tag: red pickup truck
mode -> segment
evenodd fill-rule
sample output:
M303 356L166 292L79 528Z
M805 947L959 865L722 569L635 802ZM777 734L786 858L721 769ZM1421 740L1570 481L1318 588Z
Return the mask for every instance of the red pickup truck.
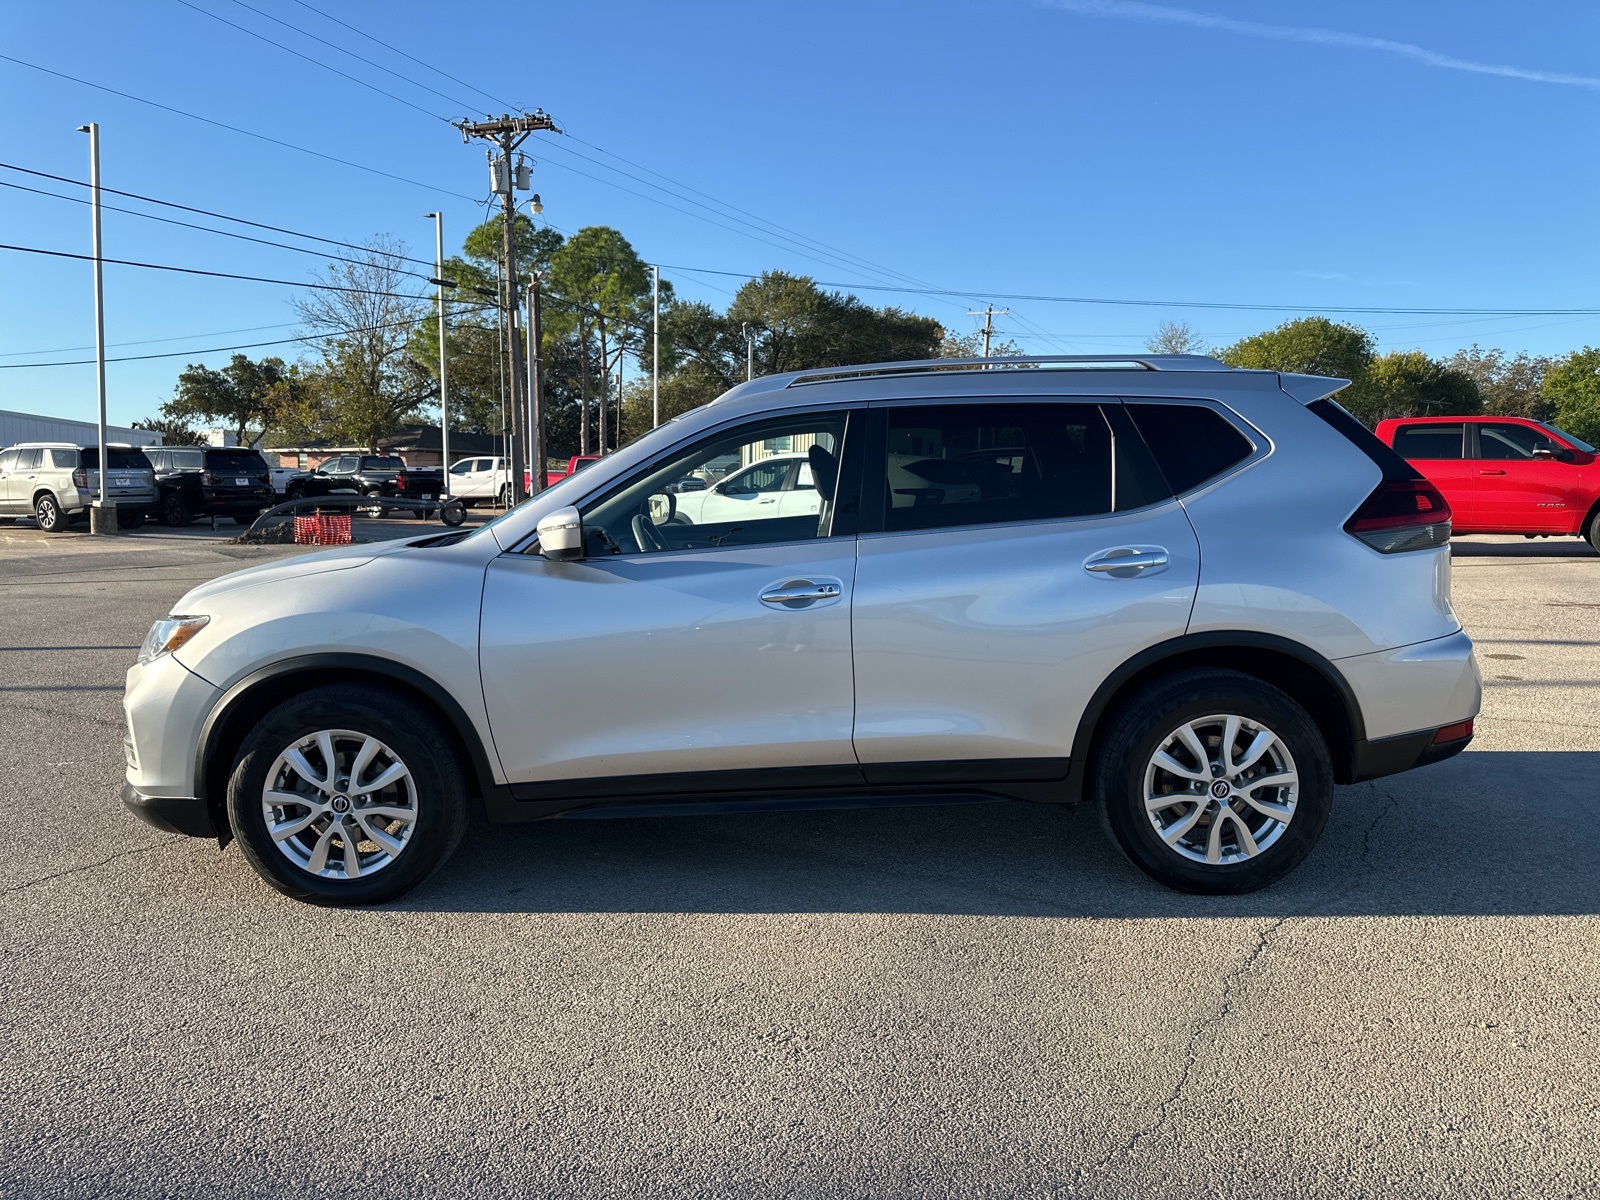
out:
M594 462L599 461L601 456L597 454L579 454L571 457L565 470L556 469L547 471L547 484L552 485ZM532 492L531 471L525 468L524 475L524 483L525 489Z
M1514 533L1528 536L1573 535L1584 537L1600 552L1600 468L1595 447L1551 425L1523 418L1451 416L1388 419L1377 424L1376 435L1408 461L1442 492L1451 507L1453 531L1459 533Z

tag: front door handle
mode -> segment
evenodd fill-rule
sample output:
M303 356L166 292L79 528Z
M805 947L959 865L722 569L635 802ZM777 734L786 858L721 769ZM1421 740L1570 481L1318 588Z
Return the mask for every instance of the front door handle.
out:
M760 594L760 600L768 605L793 608L805 606L818 601L836 599L843 593L839 584L827 582L817 582L802 579L789 581L768 589Z
M1481 469L1478 473L1485 476L1503 476L1507 474L1506 470L1498 469Z
M1084 570L1098 574L1108 574L1114 578L1124 578L1146 573L1156 573L1166 568L1169 562L1168 552L1163 546L1129 546L1109 549L1096 553L1084 561Z

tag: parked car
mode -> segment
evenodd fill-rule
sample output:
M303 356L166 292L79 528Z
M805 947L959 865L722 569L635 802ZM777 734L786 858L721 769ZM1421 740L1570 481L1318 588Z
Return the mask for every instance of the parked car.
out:
M85 447L63 442L24 442L0 451L0 515L34 515L40 529L52 533L65 531L72 520L85 515L100 491L99 446ZM118 526L125 529L141 527L145 519L145 512L156 496L151 462L140 448L122 444L107 445L110 468L106 499L116 505Z
M153 465L159 494L152 506L152 514L170 527L185 527L197 518L226 517L246 526L275 501L267 463L260 453L247 447L177 446L148 448L148 454Z
M569 476L601 460L603 456L598 454L579 454L571 456L565 469L546 469L547 486L551 486ZM531 472L524 468L524 489L531 490Z
M1317 844L1334 802L1334 787L1447 759L1470 742L1481 693L1472 646L1449 603L1449 509L1439 491L1332 400L1347 381L1231 368L1207 358L1153 356L1130 361L1030 359L1026 370L950 360L821 370L756 379L664 425L479 529L299 557L222 577L191 590L152 628L126 681L126 804L159 828L238 841L248 862L277 890L319 904L388 901L421 882L454 851L475 798L494 821L991 799L1095 803L1120 850L1156 881L1191 892L1238 894L1280 879ZM681 523L670 484L729 454L749 463L781 447L803 450L819 504L813 510ZM900 488L896 463L919 481Z
M1555 426L1519 417L1450 416L1389 419L1378 423L1376 434L1439 488L1450 505L1455 533L1515 533L1529 536L1580 535L1600 552L1600 468L1595 447Z
M269 481L276 498L285 498L289 481L296 476L303 473L298 467L269 467Z
M749 519L813 515L819 512L822 502L813 477L811 464L805 454L778 454L767 456L727 476L715 485L683 488L684 478L673 481L668 489L676 494L675 514L682 524L717 524Z
M290 479L286 486L287 499L294 500L338 493L362 494L376 500L387 497L398 497L425 502L437 500L443 492L443 471L439 468L408 467L399 456L367 455L343 455L326 462L311 472L303 472ZM415 510L418 518L426 518L432 510L423 508ZM379 516L386 511L378 505Z
M450 467L450 496L460 500L468 509L486 501L506 508L510 505L512 472L509 460L498 456L481 456L458 461Z

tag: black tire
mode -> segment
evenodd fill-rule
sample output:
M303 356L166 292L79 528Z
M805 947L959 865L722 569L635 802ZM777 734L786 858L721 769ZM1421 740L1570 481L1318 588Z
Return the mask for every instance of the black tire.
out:
M1107 832L1129 859L1153 880L1183 892L1224 895L1252 892L1275 882L1301 863L1320 839L1331 810L1333 783L1331 760L1324 736L1306 711L1285 692L1251 676L1227 670L1193 670L1160 679L1119 707L1110 717L1092 757L1089 780ZM1174 792L1174 805L1153 816L1145 811L1146 777L1154 756L1187 723L1218 714L1237 716L1264 727L1280 741L1274 755L1287 751L1298 776L1298 791L1286 822L1270 821L1239 798L1226 801L1248 822L1262 822L1252 833L1275 835L1258 853L1234 862L1195 861L1164 842L1154 823L1166 819L1168 832L1179 826L1204 801L1204 810L1191 830L1207 832L1218 824L1237 855L1243 853L1243 837L1236 832L1239 817L1216 816L1218 802L1205 790L1191 800L1186 793ZM1264 765L1244 774L1264 778L1273 768ZM1191 839L1181 836L1176 842L1198 852ZM1219 769L1210 765L1199 770L1211 777ZM1164 772L1156 778L1176 782L1178 777ZM1286 794L1274 788L1271 795L1282 799ZM1190 788L1210 787L1195 781Z
M172 492L163 497L161 503L161 519L168 527L179 528L188 526L193 518L189 506L180 493Z
M439 511L441 520L447 527L458 527L463 524L466 518L468 505L461 501L452 501L442 505Z
M49 533L65 532L69 524L69 517L62 509L59 502L53 493L45 492L36 497L34 507L37 524L42 531Z
M146 521L146 514L141 510L131 510L118 508L117 513L117 522L120 529L137 529L142 528Z
M387 516L389 510L379 503L370 508L364 509L365 514L380 519ZM381 489L368 489L364 494L368 500L381 501L383 494Z
M446 862L458 845L466 827L466 799L460 782L464 771L436 718L410 699L376 688L342 684L315 688L279 705L256 724L237 753L226 790L229 822L247 860L269 885L291 898L325 906L353 906L385 903L413 889ZM386 863L357 878L320 876L291 860L270 833L262 799L269 770L290 747L321 730L349 731L377 739L402 757L414 787L415 819L402 849ZM327 857L336 870L344 870L331 849ZM358 842L382 848L358 832ZM328 844L343 843L335 830ZM298 849L297 838L286 838L284 843Z
M497 500L498 506L503 509L507 509L512 506L513 498L513 490L509 483L501 487Z
M1589 520L1585 535L1587 541L1596 552L1600 552L1600 508L1593 515Z
M242 514L233 516L234 523L238 525L247 527L253 524L259 514L253 514L245 515Z
M304 499L305 493L304 488L294 488L286 492L285 497L285 502L293 501L297 502Z

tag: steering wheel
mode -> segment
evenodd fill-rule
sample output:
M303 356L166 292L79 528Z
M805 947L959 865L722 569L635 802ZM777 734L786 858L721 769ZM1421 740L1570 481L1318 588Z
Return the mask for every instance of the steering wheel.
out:
M666 551L668 546L646 514L640 513L632 518L631 527L634 539L640 551L645 553Z

